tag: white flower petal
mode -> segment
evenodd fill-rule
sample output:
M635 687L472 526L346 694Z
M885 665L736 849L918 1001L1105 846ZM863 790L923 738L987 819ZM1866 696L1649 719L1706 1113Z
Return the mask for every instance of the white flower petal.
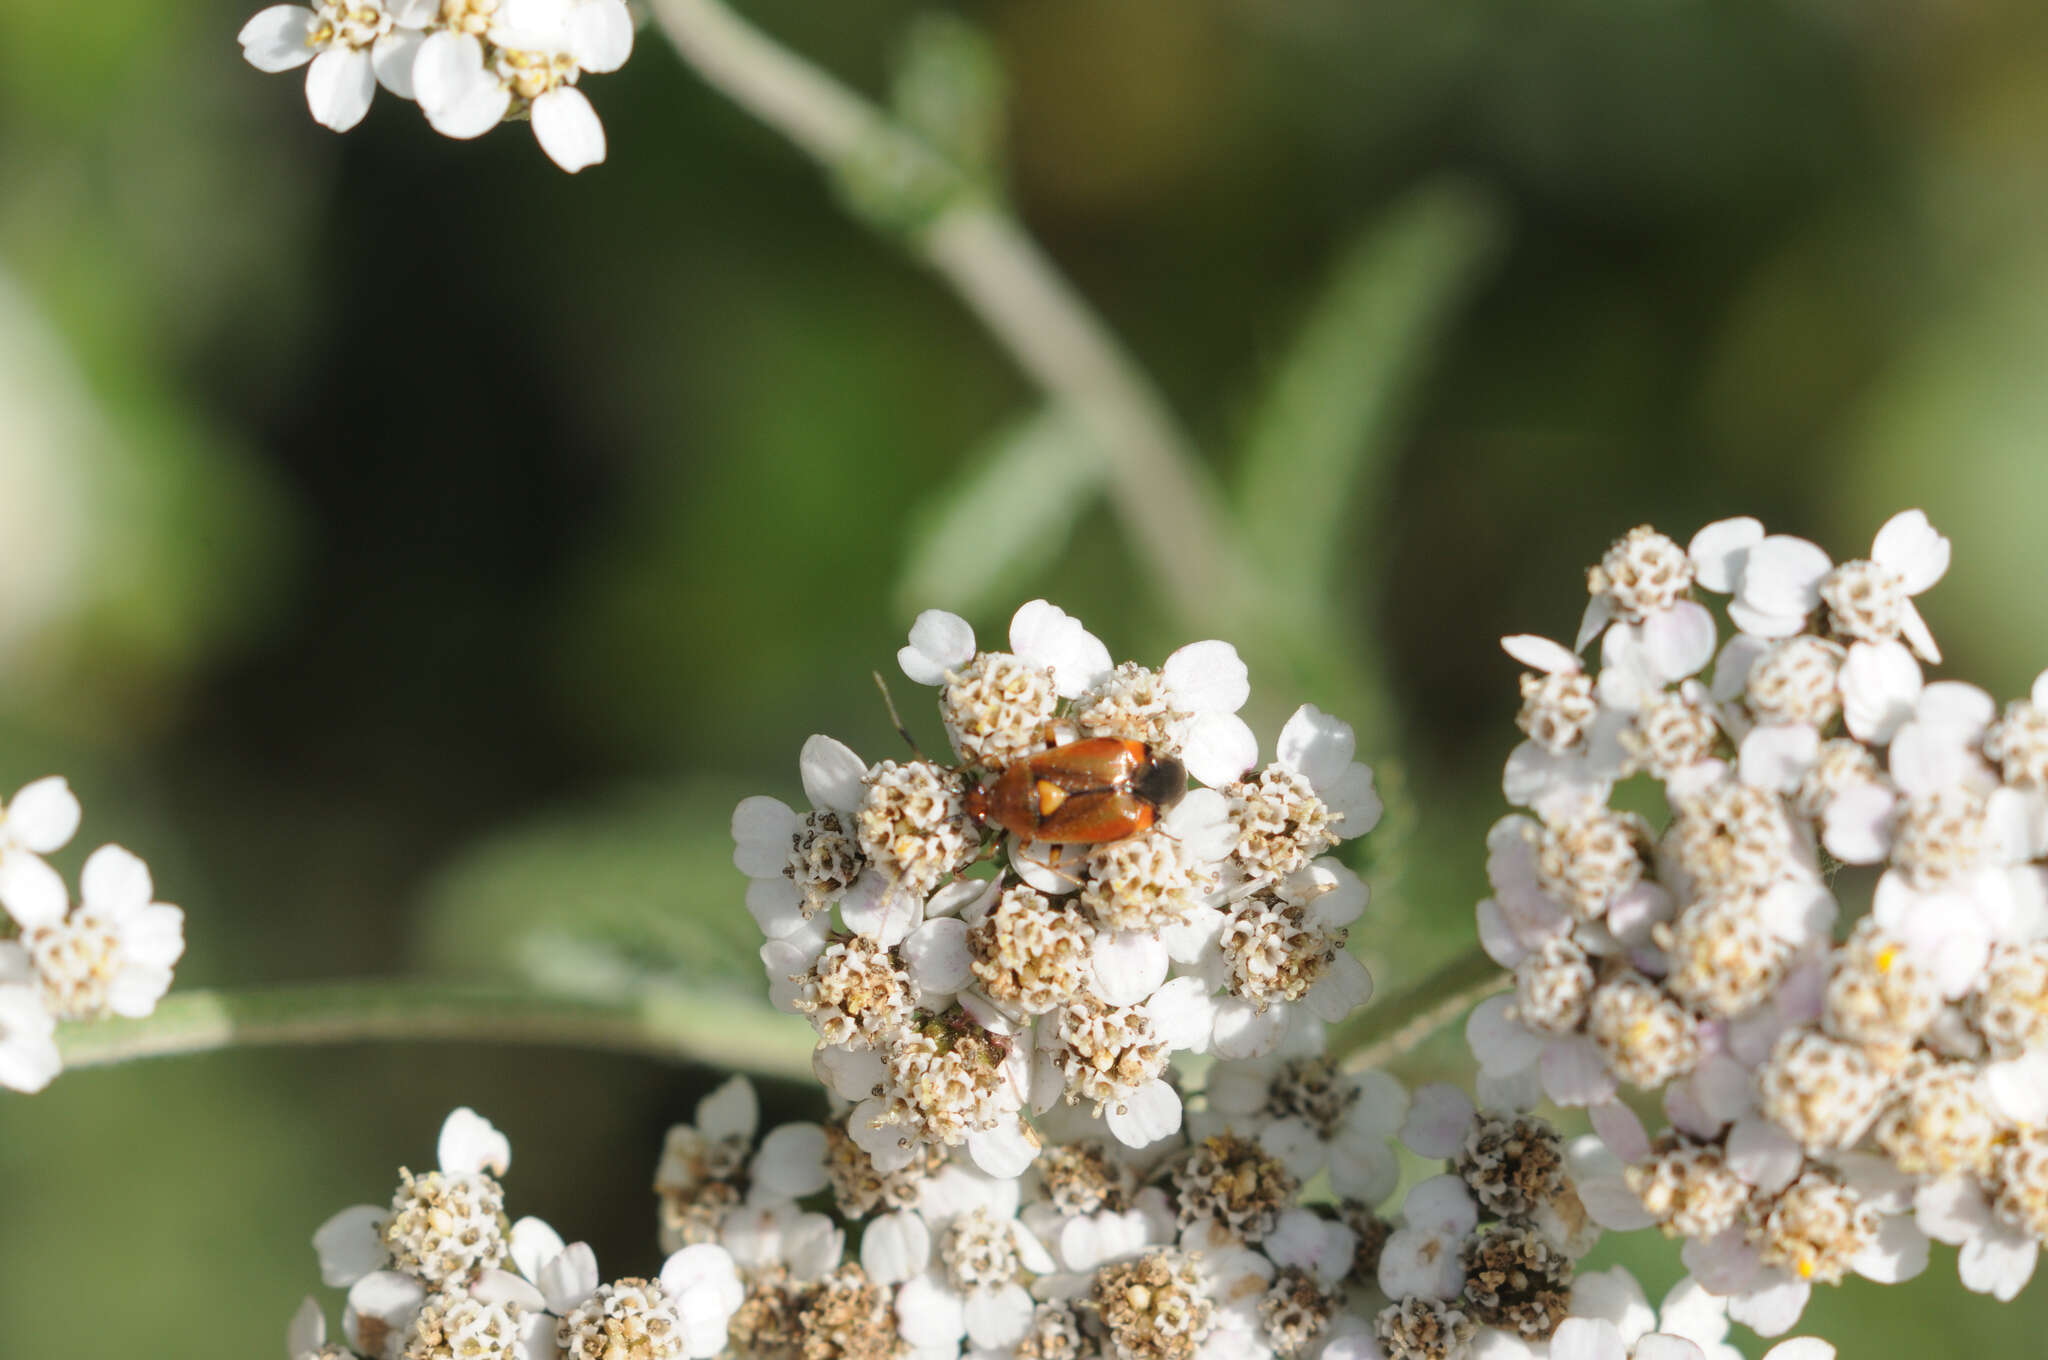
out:
M309 108L315 121L337 132L346 132L358 124L368 111L376 88L375 72L368 52L344 47L332 47L316 56L309 68L306 83L306 95Z
M371 61L377 82L396 96L409 100L415 97L412 72L426 35L417 29L394 28L377 39L371 50Z
M510 1236L510 1254L516 1269L529 1280L534 1280L545 1266L562 1253L566 1245L556 1230L541 1218L526 1216L514 1223Z
M708 1139L717 1141L729 1138L751 1139L758 1125L759 1117L758 1099L749 1079L737 1075L729 1078L701 1099L695 1111L695 1123L700 1133Z
M966 1140L970 1161L986 1175L1002 1180L1009 1180L1021 1175L1037 1156L1040 1147L1033 1136L1019 1124L1010 1122L993 1129L969 1134Z
M46 863L32 854L17 850L0 852L0 904L24 931L61 922L69 912L69 892L61 876Z
M533 1278L545 1304L558 1313L568 1313L596 1292L600 1279L594 1250L588 1243L578 1242L565 1247L541 1266Z
M1226 798L1214 788L1197 788L1189 791L1160 821L1161 830L1179 841L1183 853L1194 860L1213 863L1226 858L1236 847L1240 834Z
M1751 730L1741 741L1738 765L1740 781L1752 787L1788 794L1796 791L1801 781L1818 756L1820 737L1817 728L1805 723L1761 724Z
M569 49L583 70L600 73L614 71L623 65L630 55L633 46L634 28L632 17L624 0L585 0L570 12L568 23Z
M331 1287L348 1287L383 1267L390 1258L381 1238L381 1227L388 1210L374 1205L358 1205L342 1210L323 1223L311 1240L318 1256L323 1283Z
M1933 528L1923 511L1915 509L1896 514L1879 529L1873 544L1872 559L1901 576L1907 595L1918 595L1939 581L1949 567L1951 555L1951 542Z
M402 1335L426 1297L424 1286L410 1275L388 1270L379 1270L362 1278L349 1288L342 1329L352 1345L365 1350L362 1323L365 1318L374 1318L381 1326L371 1331L375 1337L385 1337L394 1332Z
M1963 1244L1958 1258L1959 1276L1965 1287L1975 1292L1986 1293L2002 1302L2010 1302L2025 1287L2035 1268L2039 1250L2037 1244L2022 1232L2000 1222L1994 1229Z
M1470 1099L1455 1086L1445 1083L1431 1083L1418 1088L1412 1093L1410 1110L1399 1131L1400 1141L1419 1156L1436 1159L1450 1158L1458 1153L1477 1113Z
M1180 1095L1166 1081L1155 1079L1133 1090L1123 1101L1113 1103L1105 1110L1105 1122L1114 1136L1125 1145L1134 1148L1144 1148L1174 1134L1181 1126L1183 1110Z
M1614 1324L1605 1320L1568 1316L1558 1326L1549 1343L1549 1360L1628 1360L1629 1352Z
M1773 1270L1759 1287L1730 1299L1729 1316L1765 1337L1781 1335L1798 1321L1811 1295L1811 1282L1798 1279L1785 1270Z
M67 844L75 833L82 816L78 800L62 776L49 776L32 782L22 788L8 805L4 819L4 832L7 839L24 848L39 854L52 853Z
M494 1175L503 1175L510 1166L511 1152L507 1138L487 1120L468 1107L459 1107L449 1115L442 1126L437 1149L439 1166L442 1171L461 1174L488 1171Z
M1071 616L1045 600L1034 600L1020 607L1012 621L1010 631L1011 651L1024 661L1052 669L1056 691L1064 698L1076 698L1106 677L1113 668L1108 648Z
M898 652L899 666L914 683L935 686L945 683L946 673L964 668L973 658L976 650L974 630L962 617L942 610L926 610L919 614L909 633L909 645Z
M1695 534L1685 552L1692 560L1692 578L1706 590L1719 594L1735 594L1735 587L1743 575L1743 563L1749 559L1749 550L1763 542L1763 524L1746 515L1732 520L1716 520Z
M152 902L153 886L149 870L142 860L119 846L109 845L99 848L88 858L80 873L80 898L94 913L113 921L123 921L142 912Z
M1579 657L1561 644L1541 636L1524 634L1504 637L1501 641L1502 648L1511 657L1534 671L1556 674L1568 674L1580 672L1583 668Z
M574 173L604 161L606 154L606 137L601 121L586 95L577 87L564 85L550 91L533 101L530 115L534 135L545 153L564 171Z
M965 1332L963 1301L960 1296L933 1275L925 1274L907 1281L898 1291L895 1308L900 1334L914 1345L927 1346L956 1345Z
M1496 995L1481 1002L1468 1017L1465 1029L1466 1040L1483 1071L1505 1073L1521 1070L1540 1059L1545 1043L1543 1036L1530 1031L1511 1017L1512 996Z
M1303 705L1289 718L1280 735L1276 749L1276 760L1280 765L1303 775L1319 793L1345 773L1355 757L1355 734L1350 725L1311 705Z
M326 1330L325 1316L317 1301L308 1295L294 1315L287 1332L287 1354L290 1360L297 1360L308 1352L317 1352L325 1342Z
M1705 1354L1697 1343L1689 1339L1662 1333L1650 1333L1639 1339L1633 1351L1633 1360L1706 1360Z
M1910 652L1898 642L1852 644L1839 675L1845 724L1857 739L1880 746L1889 742L1902 724L1912 717L1923 688L1922 671Z
M1217 639L1185 645L1168 657L1161 670L1162 679L1175 695L1180 708L1190 713L1211 712L1235 714L1249 699L1248 669L1232 644Z
M1262 1012L1238 997L1228 997L1218 1003L1211 1048L1218 1056L1227 1059L1255 1058L1273 1050L1284 1036L1288 1022L1285 1006L1270 1006Z
M1140 1004L1165 982L1171 959L1165 945L1155 934L1132 931L1102 931L1097 934L1092 959L1092 971L1098 997L1109 1005L1123 1006Z
M958 918L943 918L926 922L903 941L901 953L912 982L925 993L950 993L963 990L972 979L972 955L967 942L968 926Z
M1695 675L1713 658L1718 632L1713 616L1702 605L1689 601L1681 601L1670 609L1650 616L1641 625L1644 652L1655 674L1666 683Z
M886 1286L901 1283L923 1273L931 1261L931 1233L923 1219L913 1210L902 1210L877 1216L866 1228L861 1242L861 1265L875 1283Z
M1572 1035L1550 1040L1542 1045L1539 1063L1544 1092L1557 1104L1572 1107L1601 1104L1612 1100L1616 1089L1616 1079L1608 1070L1598 1046L1587 1036Z
M806 739L800 755L800 772L806 795L814 808L849 813L858 811L865 798L868 767L850 747L830 736L814 735Z
M251 18L239 32L237 40L250 64L267 73L276 73L303 65L312 60L315 53L309 42L315 23L314 11L303 6L280 4L264 9Z
M744 874L753 879L783 878L783 871L788 865L798 821L794 811L777 799L762 794L744 798L735 808L729 827L735 843L734 865Z
M1876 1241L1859 1253L1851 1263L1857 1274L1880 1283L1899 1283L1921 1274L1928 1264L1930 1255L1929 1238L1909 1216L1889 1216L1881 1220Z
M1834 567L1826 552L1810 541L1787 535L1770 535L1749 548L1736 592L1742 605L1749 610L1773 616L1805 616L1819 604L1819 585Z
M1835 1360L1837 1352L1833 1345L1821 1339L1812 1337L1801 1337L1782 1342L1770 1348L1764 1355L1763 1360Z
M1890 852L1893 823L1898 810L1897 796L1889 789L1873 783L1857 783L1843 790L1827 805L1822 840L1829 853L1848 864L1872 864L1884 860Z
M1214 789L1238 781L1258 760L1257 738L1247 723L1233 712L1205 711L1196 714L1181 731L1181 759L1189 774L1200 783Z

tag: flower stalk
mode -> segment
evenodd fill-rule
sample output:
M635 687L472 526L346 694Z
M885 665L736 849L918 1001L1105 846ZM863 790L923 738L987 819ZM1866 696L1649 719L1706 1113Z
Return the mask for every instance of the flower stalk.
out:
M812 1043L806 1029L721 997L702 999L673 993L641 992L616 1000L522 990L508 986L409 979L390 979L183 992L165 999L149 1017L63 1026L57 1040L66 1067L84 1067L259 1046L314 1046L379 1041L466 1041L563 1046L718 1066L773 1077L808 1077Z

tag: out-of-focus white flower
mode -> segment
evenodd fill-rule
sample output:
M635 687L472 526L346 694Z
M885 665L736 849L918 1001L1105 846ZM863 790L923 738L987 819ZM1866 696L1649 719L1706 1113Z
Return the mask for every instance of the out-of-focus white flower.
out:
M337 132L349 131L365 117L378 84L403 99L413 99L412 67L425 37L424 29L437 20L439 7L435 0L323 0L314 8L289 4L272 5L253 16L237 35L246 59L258 69L272 74L310 64L306 80L306 99L315 121Z
M77 799L62 776L50 776L30 783L17 792L0 815L0 903L23 928L60 919L68 908L69 896L61 876L41 858L66 846L76 831L82 814Z
M622 66L631 53L634 24L623 0L503 0L485 37L450 29L435 31L421 44L413 69L414 91L432 127L458 140L480 136L519 108L529 109L536 140L555 163L573 173L605 159L606 137L597 114L576 83L581 74L609 72Z
M146 864L118 846L104 846L88 858L81 875L81 900L76 908L51 917L19 916L24 944L52 1013L62 1019L81 1020L112 1014L136 1018L150 1014L170 985L173 966L184 951L183 914L177 907L153 901L153 885Z

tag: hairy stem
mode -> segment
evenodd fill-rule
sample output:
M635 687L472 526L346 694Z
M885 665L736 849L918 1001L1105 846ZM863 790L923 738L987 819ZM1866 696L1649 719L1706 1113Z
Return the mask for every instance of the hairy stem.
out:
M656 21L681 56L713 87L786 137L844 184L859 178L868 216L902 229L892 234L948 281L1025 372L1087 431L1109 464L1111 498L1167 598L1189 620L1258 621L1256 592L1220 497L1167 407L1105 326L989 191L874 104L755 29L718 0L652 0ZM876 166L914 167L895 182L869 173Z
M1409 1054L1480 1001L1510 985L1511 977L1493 960L1476 947L1445 964L1416 985L1386 1001L1377 1001L1330 1031L1328 1053L1350 1071L1381 1068Z
M812 1038L806 1026L786 1024L722 997L702 998L644 992L613 1001L524 991L506 986L399 979L286 985L231 991L188 991L169 996L150 1017L63 1025L57 1038L66 1069L243 1047L320 1045L380 1041L473 1041L564 1046L707 1064L769 1076L809 1077Z

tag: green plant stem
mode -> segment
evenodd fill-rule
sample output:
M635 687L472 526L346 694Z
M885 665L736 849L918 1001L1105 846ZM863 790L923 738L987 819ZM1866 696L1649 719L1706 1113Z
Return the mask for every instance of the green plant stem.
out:
M1329 1036L1328 1053L1350 1071L1381 1068L1409 1054L1480 1001L1510 985L1511 976L1476 946L1435 971L1417 984L1387 1002L1376 1001L1335 1028Z
M691 998L672 993L642 992L614 1000L531 992L501 985L398 979L286 985L243 990L189 991L170 996L147 1018L67 1024L58 1033L65 1068L100 1066L136 1060L256 1046L305 1046L364 1042L461 1041L565 1046L712 1065L766 1076L809 1077L813 1039L807 1027L721 997Z
M782 134L844 184L877 166L917 167L897 184L873 177L861 180L869 217L903 227L894 235L949 283L1028 375L1090 434L1110 466L1109 494L1168 600L1188 620L1256 623L1260 614L1252 577L1213 482L1166 405L1106 327L990 192L875 105L748 24L719 0L652 0L656 21L684 60L726 97ZM898 202L873 202L893 192Z

